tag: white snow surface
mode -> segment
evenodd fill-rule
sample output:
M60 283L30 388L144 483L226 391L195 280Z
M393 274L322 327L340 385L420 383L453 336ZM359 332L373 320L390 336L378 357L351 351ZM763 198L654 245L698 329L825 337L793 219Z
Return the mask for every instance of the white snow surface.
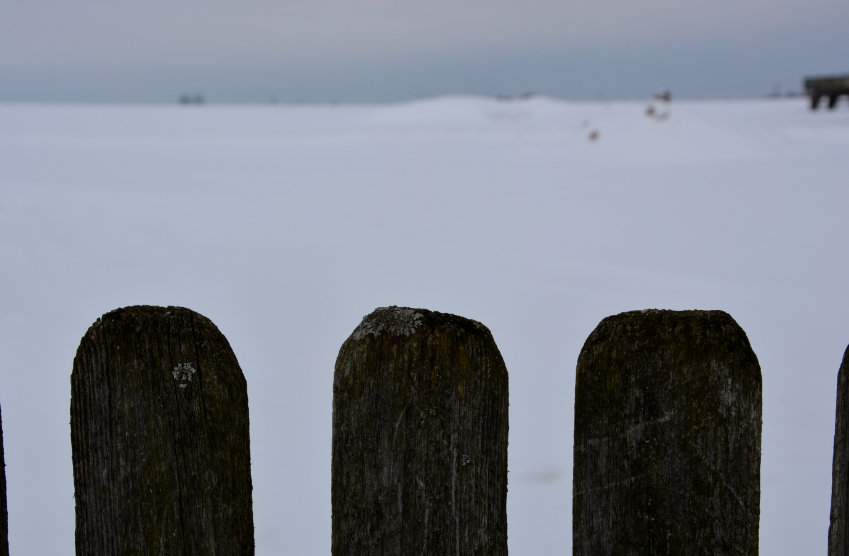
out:
M762 366L764 391L761 552L772 556L824 553L829 514L836 375L849 332L849 110L810 113L802 100L673 103L669 121L655 122L644 116L644 103L572 103L542 98L520 102L454 97L384 106L238 106L0 105L0 293L0 384L7 467L11 547L14 554L65 555L73 552L74 506L69 422L70 370L79 339L99 314L132 304L182 305L208 315L227 336L248 379L257 554L329 555L332 373L339 346L366 314L378 306L397 305L451 312L481 321L492 331L510 371L509 546L516 556L571 553L571 467L575 365L581 345L602 317L629 309L726 309L745 329Z

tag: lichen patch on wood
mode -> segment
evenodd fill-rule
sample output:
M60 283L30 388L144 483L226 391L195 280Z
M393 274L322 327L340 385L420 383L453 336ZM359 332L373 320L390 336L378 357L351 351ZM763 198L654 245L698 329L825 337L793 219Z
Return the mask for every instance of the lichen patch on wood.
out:
M385 334L393 336L408 336L415 333L418 328L422 326L422 313L414 309L394 306L390 306L377 309L363 319L362 323L353 331L352 338L359 341L367 336L379 336Z

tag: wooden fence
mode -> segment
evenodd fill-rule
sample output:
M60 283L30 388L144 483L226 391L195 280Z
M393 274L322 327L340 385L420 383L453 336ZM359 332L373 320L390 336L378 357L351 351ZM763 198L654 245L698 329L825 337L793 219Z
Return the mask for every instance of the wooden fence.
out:
M604 319L588 337L578 360L576 377L573 497L573 554L757 554L760 504L761 370L743 329L724 311L645 311L627 312ZM78 555L253 555L254 547L247 392L244 375L226 339L209 319L185 308L139 306L115 310L98 319L82 338L72 369L71 425L76 509L76 551ZM341 347L334 373L332 460L332 555L507 555L507 480L508 372L489 329L477 321L422 309L386 307L367 315ZM847 554L849 544L849 348L839 372L829 555ZM5 468L0 470L0 556L8 554ZM0 423L0 460L3 464L2 427Z

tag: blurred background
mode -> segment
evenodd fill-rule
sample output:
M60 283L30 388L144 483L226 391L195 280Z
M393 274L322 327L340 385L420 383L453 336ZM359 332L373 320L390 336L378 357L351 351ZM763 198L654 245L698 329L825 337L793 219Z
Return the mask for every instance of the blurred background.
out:
M757 0L701 2L601 0L593 3L549 0L521 3L506 0L455 2L440 0L429 2L366 0L359 2L328 0L277 2L269 0L112 1L6 0L0 10L0 100L104 101L169 102L181 94L203 94L209 99L227 102L376 102L406 100L445 94L510 95L532 92L574 99L642 98L667 87L683 98L748 97L801 92L802 75L845 72L849 50L845 38L849 7L843 0Z

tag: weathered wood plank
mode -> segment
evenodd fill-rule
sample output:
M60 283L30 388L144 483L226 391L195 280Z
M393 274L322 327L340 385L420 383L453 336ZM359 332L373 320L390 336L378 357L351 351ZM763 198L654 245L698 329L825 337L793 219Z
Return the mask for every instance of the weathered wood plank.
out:
M836 414L833 459L832 482L832 493L828 549L829 556L849 556L849 347L847 347L838 373Z
M760 500L761 394L761 371L745 333L728 314L718 311L650 311L628 312L604 319L588 338L578 359L576 383L573 494L573 552L576 556L619 555L741 554L757 556Z
M333 416L332 493L332 552L333 556L507 555L507 530L506 515L508 409L508 373L490 332L482 324L460 317L418 309L391 307L376 310L365 318L341 348L335 367Z
M111 311L94 323L82 339L75 358L72 379L71 421L76 510L76 547L78 555L249 555L254 553L248 410L245 378L228 343L211 321L187 309L138 306Z
M0 556L9 556L8 531L7 492L5 465L5 455L2 420L2 416L0 416Z

